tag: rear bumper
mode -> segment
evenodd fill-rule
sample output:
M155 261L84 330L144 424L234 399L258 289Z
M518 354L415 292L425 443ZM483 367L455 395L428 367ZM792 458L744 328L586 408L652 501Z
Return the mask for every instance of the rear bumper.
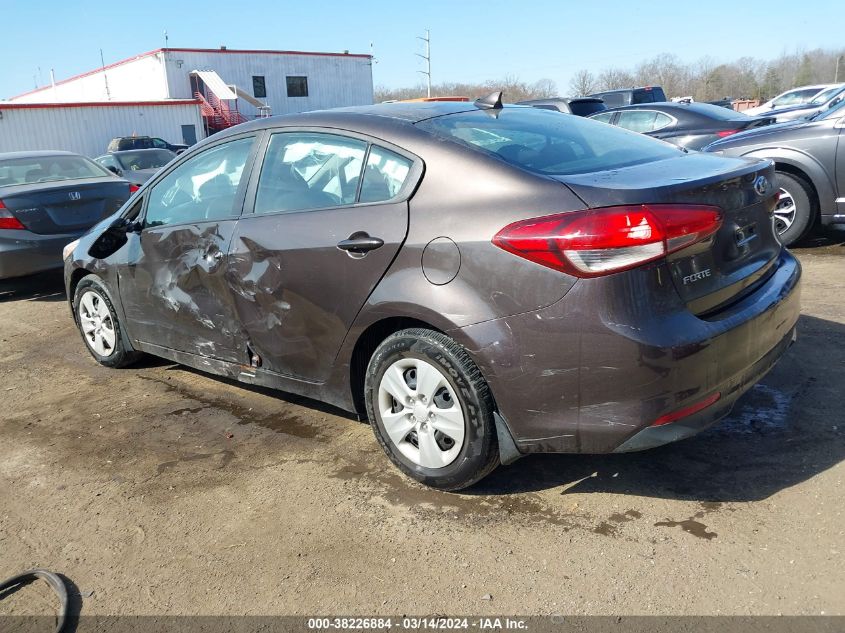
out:
M663 263L608 277L579 281L561 301L545 309L469 326L454 333L468 350L490 384L498 407L520 452L572 452L595 453L637 450L690 436L729 413L736 399L762 377L792 342L800 308L800 263L784 249L771 276L759 289L713 318L701 319L688 311L669 280L668 270ZM718 391L722 396L716 403L689 418L648 430L656 419L700 402Z
M17 277L62 267L62 251L65 245L79 237L83 232L57 235L40 235L24 230L0 230L0 279Z
M745 372L722 386L723 391L718 392L721 396L717 402L701 411L672 423L659 426L649 426L635 434L614 450L614 452L631 452L644 450L690 437L706 429L730 413L739 397L765 376L787 349L797 339L797 331L794 327L782 340L779 344Z

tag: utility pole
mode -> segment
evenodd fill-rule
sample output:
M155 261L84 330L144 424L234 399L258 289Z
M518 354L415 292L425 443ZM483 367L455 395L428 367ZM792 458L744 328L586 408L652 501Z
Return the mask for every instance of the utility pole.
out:
M100 49L101 66L104 80L104 84L107 100L111 100L110 90L109 88L105 65L104 60L103 50Z
M426 50L425 55L418 53L416 54L426 61L426 71L417 71L427 76L427 96L431 98L431 70L430 47L430 32L427 28L425 32L426 33L425 37L419 36L416 38L424 41L426 45Z

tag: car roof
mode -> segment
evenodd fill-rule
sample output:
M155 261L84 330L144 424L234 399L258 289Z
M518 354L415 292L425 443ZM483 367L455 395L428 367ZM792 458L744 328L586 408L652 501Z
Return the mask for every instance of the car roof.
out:
M0 160L11 159L59 156L82 156L73 152L58 150L34 150L32 151L23 151L0 153Z
M660 86L639 86L637 87L626 88L607 90L594 92L590 96L605 94L630 92L638 90L652 90L656 88L660 88Z
M478 111L478 107L469 102L396 102L362 106L357 106L311 111L302 113L277 115L253 120L218 133L208 138L219 138L249 131L288 126L303 126L328 127L365 126L369 129L388 128L394 129L397 125L411 127L416 123L429 119L456 113ZM510 108L525 108L529 106L507 105L503 106Z
M140 148L136 149L120 150L109 152L104 156L113 155L131 154L136 155L140 153L157 152L161 152L163 151L171 153L175 155L175 153L170 150L166 148Z
M712 104L697 102L685 103L687 102L655 102L651 103L634 104L609 108L601 113L607 113L619 111L640 110L655 110L671 112L690 112L698 115L707 116L711 113L716 113L733 112L740 120L743 116L747 116L724 107ZM718 107L718 111L713 109Z

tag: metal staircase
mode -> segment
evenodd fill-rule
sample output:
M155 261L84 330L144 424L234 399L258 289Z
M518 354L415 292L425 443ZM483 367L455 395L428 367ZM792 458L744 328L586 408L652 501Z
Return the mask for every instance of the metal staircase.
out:
M210 133L219 131L247 121L247 118L240 113L237 108L237 101L234 101L234 108L229 102L218 99L214 93L208 90L205 96L200 91L196 91L193 96L200 101L200 110Z

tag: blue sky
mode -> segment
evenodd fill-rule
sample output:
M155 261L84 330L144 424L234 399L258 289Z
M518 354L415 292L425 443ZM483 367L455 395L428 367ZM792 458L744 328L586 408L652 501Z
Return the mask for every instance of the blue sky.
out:
M101 47L107 63L163 46L165 28L172 47L285 49L369 53L372 41L377 61L373 68L374 84L395 87L413 85L420 81L422 42L414 38L430 28L432 40L432 72L434 81L474 81L514 75L528 82L550 77L564 93L571 77L581 67L596 72L607 66L628 67L661 53L673 53L686 62L708 56L723 62L745 55L765 58L817 47L833 48L845 45L840 19L834 19L837 0L739 1L708 0L568 2L564 0L507 2L469 0L410 2L400 0L355 2L330 0L262 2L163 0L118 1L0 0L3 29L0 38L0 98L6 98L49 82L50 67L59 79L98 67Z

